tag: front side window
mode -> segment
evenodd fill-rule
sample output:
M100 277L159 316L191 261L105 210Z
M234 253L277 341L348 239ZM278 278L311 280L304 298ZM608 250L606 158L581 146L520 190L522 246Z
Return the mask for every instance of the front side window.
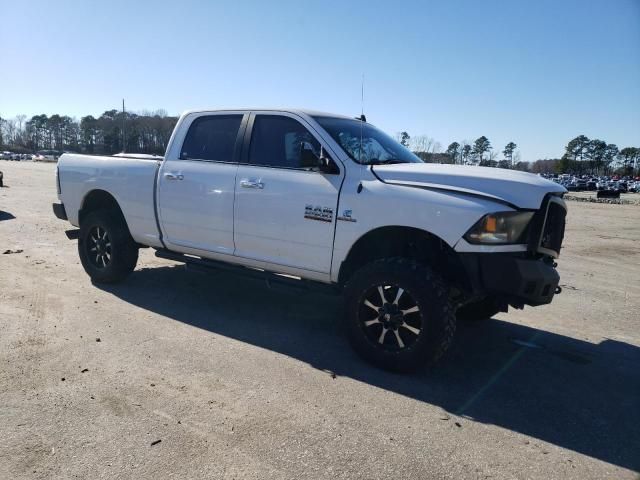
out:
M238 132L242 119L242 115L212 115L198 118L191 124L183 145L180 158L187 160L204 160L230 162L234 161L234 151Z
M320 145L310 132L297 121L289 117L272 115L257 115L254 121L249 156L249 164L288 168L301 168L301 149L304 142L309 143L319 155Z
M345 118L322 116L316 116L315 119L343 149L351 159L359 163L368 165L402 163L422 163L422 160L405 147L377 128L363 121Z

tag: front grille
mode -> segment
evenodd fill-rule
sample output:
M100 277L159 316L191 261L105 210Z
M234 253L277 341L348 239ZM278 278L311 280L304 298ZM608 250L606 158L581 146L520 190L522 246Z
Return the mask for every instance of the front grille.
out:
M540 240L539 247L545 251L555 252L555 257L559 254L564 236L566 216L566 210L561 203L551 200L548 204L547 213L543 227L542 233Z

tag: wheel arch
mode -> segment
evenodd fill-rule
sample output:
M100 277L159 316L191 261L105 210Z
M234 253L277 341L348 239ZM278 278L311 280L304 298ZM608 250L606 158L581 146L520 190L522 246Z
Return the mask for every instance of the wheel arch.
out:
M123 212L116 198L110 193L105 190L99 189L93 189L84 196L78 216L79 225L82 225L83 219L89 214L97 210L105 209L114 212L122 218L129 231L129 227Z
M428 231L414 227L402 226L386 226L378 227L363 234L351 247L347 255L340 265L338 280L340 284L345 284L357 270L369 263L383 258L398 257L414 258L427 265L442 276L446 280L461 290L470 290L470 282L465 269L456 251L446 242L438 236Z

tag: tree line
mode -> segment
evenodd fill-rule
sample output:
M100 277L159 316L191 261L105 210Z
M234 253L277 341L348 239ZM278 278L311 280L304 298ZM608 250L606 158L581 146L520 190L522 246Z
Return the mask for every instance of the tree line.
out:
M605 175L613 173L621 173L631 175L638 170L640 159L640 148L634 147L627 147L620 149L614 144L609 144L605 141L598 139L590 139L584 135L579 135L568 142L565 148L565 152L556 165L556 170L562 173Z
M473 141L452 142L442 153L440 143L427 136L412 137L405 131L396 134L397 140L427 162L473 165L515 169L537 173L562 173L600 175L620 174L625 175L640 175L640 147L627 147L620 149L615 144L611 144L599 139L590 139L584 135L580 135L569 141L565 147L565 152L561 158L553 159L542 159L531 162L521 161L516 142L508 142L500 152L495 151L487 137L482 136Z
M563 156L559 158L535 160L531 166L531 171L535 173L566 173L578 175L593 175L597 176L614 174L632 176L640 176L640 147L625 147L620 149L614 144L609 144L602 140L596 139L592 140L584 135L579 135L567 143Z
M124 151L134 153L163 154L173 129L177 121L177 117L169 116L163 111L133 113L110 110L97 117L87 115L78 120L69 116L56 114L49 116L43 114L34 116L28 119L26 115L19 115L12 119L4 119L0 116L0 148L7 149L17 153L25 153L46 150L64 151L110 155ZM126 146L122 140L126 138Z
M411 150L424 161L432 163L444 163L468 165L474 165L524 170L528 170L528 163L522 161L516 143L508 142L501 151L495 151L489 139L484 135L471 142L466 140L453 142L442 152L440 143L429 137L424 135L412 137L404 130L396 135L397 140L403 145Z
M164 110L137 113L123 112L114 109L106 111L98 117L87 115L78 120L65 115L36 115L28 119L26 115L18 115L12 119L0 119L0 149L7 149L17 153L26 153L44 150L66 151L109 155L123 151L134 153L163 154L177 120L175 116L168 116ZM584 135L580 135L569 141L561 158L537 160L533 162L523 162L515 142L508 142L502 150L496 151L487 137L483 135L472 142L466 140L453 142L443 151L440 143L425 135L411 137L407 131L396 134L396 139L426 162L485 166L516 169L538 173L562 173L604 175L615 173L629 175L640 174L640 147L619 148L600 139L590 139Z

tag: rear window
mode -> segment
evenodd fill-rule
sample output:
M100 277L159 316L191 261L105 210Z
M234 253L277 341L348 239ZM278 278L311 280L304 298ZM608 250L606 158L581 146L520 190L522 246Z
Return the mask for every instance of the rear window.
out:
M228 162L234 161L234 151L238 132L242 119L242 115L215 115L202 117L195 120L190 127L182 147L180 158L187 160L204 160Z

